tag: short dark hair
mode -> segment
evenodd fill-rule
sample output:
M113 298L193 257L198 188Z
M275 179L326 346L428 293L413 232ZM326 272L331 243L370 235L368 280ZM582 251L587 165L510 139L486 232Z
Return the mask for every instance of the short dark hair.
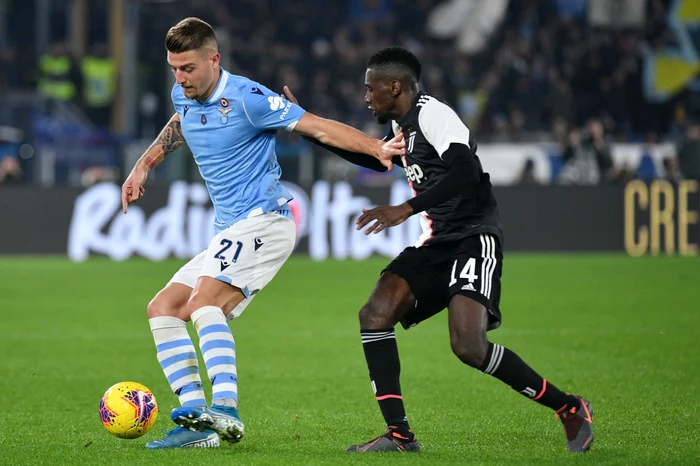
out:
M196 50L207 45L219 46L213 29L210 24L198 18L193 17L189 17L182 20L168 31L165 41L166 50L172 53L182 53L192 50Z
M367 68L381 68L381 71L392 76L407 75L412 78L417 82L420 80L421 72L421 64L417 57L410 51L402 47L396 46L380 50L371 56L367 62Z

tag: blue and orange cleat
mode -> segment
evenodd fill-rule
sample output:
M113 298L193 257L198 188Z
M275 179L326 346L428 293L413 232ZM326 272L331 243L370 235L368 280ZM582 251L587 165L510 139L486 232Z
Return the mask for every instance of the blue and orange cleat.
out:
M580 408L573 408L556 413L556 416L560 418L566 435L567 443L567 447L570 452L585 452L590 450L594 437L592 428L593 412L592 408L589 402L583 398L577 396L580 402Z
M146 444L146 448L154 450L160 449L183 448L212 448L219 447L220 441L216 433L212 431L197 432L193 432L180 426L178 426L168 432L164 432L166 436L161 439L152 441Z
M220 438L231 443L237 443L244 437L244 427L236 408L227 406L212 405L212 407L181 407L173 409L171 416L172 420L177 424L192 431L203 432L209 430L216 432Z

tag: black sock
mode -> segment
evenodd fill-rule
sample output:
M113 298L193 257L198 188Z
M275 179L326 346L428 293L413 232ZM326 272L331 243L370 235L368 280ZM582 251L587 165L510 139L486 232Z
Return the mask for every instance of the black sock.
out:
M559 412L565 409L578 408L580 403L576 397L561 391L555 386L544 379L529 366L517 355L508 348L489 342L487 355L483 364L479 369L483 372L499 379L515 390L541 404Z
M361 330L362 343L375 395L386 423L404 437L413 438L406 416L400 386L400 363L394 331L394 328L377 330Z

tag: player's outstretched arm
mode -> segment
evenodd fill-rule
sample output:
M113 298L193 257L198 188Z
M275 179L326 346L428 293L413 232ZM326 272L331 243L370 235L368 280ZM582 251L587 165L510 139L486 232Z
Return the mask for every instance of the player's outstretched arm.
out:
M123 212L126 213L128 204L137 201L145 192L144 185L150 170L162 162L166 157L184 144L185 140L182 131L179 115L176 113L167 123L157 138L139 159L136 163L127 179L122 186L122 200Z
M304 135L304 138L312 143L333 153L353 164L376 171L381 172L387 171L387 167L378 159L368 154L363 154L338 148L331 145L325 144L312 137ZM294 95L288 86L284 86L284 95L281 96L286 98L290 101L299 106L298 100Z
M404 155L405 151L405 143L402 132L389 141L377 140L354 128L339 122L319 117L310 113L306 112L295 126L294 131L315 139L324 144L344 150L373 156L389 169L393 168L392 157Z

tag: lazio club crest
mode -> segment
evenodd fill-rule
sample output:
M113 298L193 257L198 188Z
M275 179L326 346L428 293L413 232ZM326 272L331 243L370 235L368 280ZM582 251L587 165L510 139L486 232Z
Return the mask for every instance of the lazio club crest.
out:
M227 124L228 120L228 114L233 108L231 107L230 109L228 100L224 98L221 98L219 102L220 102L221 107L217 108L217 109L221 114L221 120L222 124Z

